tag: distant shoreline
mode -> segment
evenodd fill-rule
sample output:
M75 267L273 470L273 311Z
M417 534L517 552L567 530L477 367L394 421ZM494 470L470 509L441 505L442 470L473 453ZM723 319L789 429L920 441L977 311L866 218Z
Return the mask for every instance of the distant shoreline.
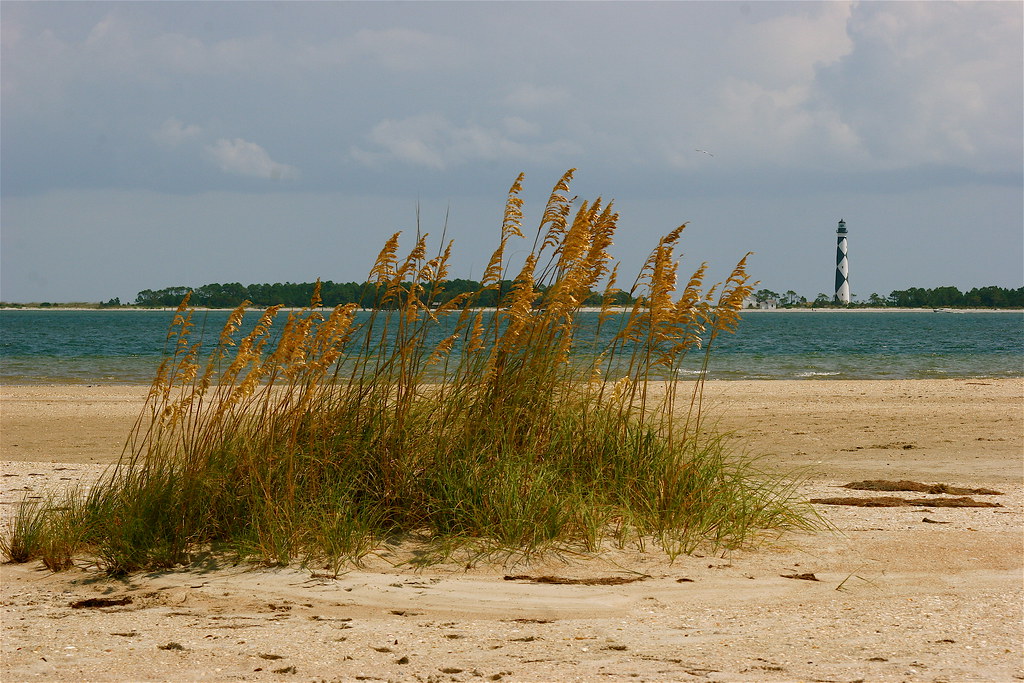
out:
M764 314L797 313L801 314L822 313L945 313L957 314L962 313L1024 313L1024 309L1018 308L955 308L945 307L933 308L860 307L856 308L779 308L771 309L749 308L740 310L741 316L749 313ZM46 307L32 306L0 306L0 311L72 311L95 312L101 311L120 312L173 312L178 307L164 307L160 308L125 306L119 307L51 306ZM197 311L233 311L235 307L223 308L189 307ZM578 312L601 312L601 307L581 307ZM266 310L267 306L249 306L246 310ZM294 311L305 310L300 307L285 307L281 311ZM483 307L478 310L492 311L497 310L492 307ZM630 307L613 307L624 312L628 311ZM357 309L366 312L372 309ZM324 306L324 311L332 308Z
M962 313L1024 313L1024 309L998 308L952 308L946 307L932 308L863 307L865 308L791 308L761 309L751 308L742 310L741 314L754 313L826 313L830 312L847 313L870 313L874 312L887 313L951 313L955 314Z

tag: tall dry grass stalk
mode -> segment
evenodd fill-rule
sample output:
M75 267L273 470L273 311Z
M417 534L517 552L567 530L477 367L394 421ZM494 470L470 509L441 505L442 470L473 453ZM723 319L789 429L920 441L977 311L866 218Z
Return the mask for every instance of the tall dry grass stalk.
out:
M457 547L518 549L528 553L555 546L596 550L604 543L656 542L673 555L703 545L732 546L750 539L759 530L808 525L784 482L758 477L748 462L728 457L720 438L702 429L700 403L703 378L683 384L676 373L688 353L708 354L719 334L734 331L743 299L752 291L743 259L724 283L703 292L706 267L702 264L678 292L676 248L684 225L660 239L630 289L637 302L625 312L612 306L619 276L609 254L619 215L599 198L572 209L570 169L554 186L535 235L524 236L520 174L508 193L499 243L485 269L480 291L438 305L449 272L450 241L429 256L426 234L402 257L397 233L386 242L369 274L377 305L362 314L352 304L322 311L317 290L308 308L284 316L277 306L264 310L252 330L241 337L245 304L232 312L213 349L205 353L187 297L175 313L167 338L167 351L120 463L76 505L80 523L43 524L36 509L22 521L25 528L69 530L62 552L91 551L106 569L120 572L192 561L200 552L225 551L266 562L323 561L336 569L393 539L416 536L442 555ZM595 331L584 337L577 322L582 303L597 286L605 292ZM510 272L514 283L495 311L475 306L482 292L499 288ZM506 258L513 240L530 240L533 247L518 268ZM45 554L19 544L18 557Z

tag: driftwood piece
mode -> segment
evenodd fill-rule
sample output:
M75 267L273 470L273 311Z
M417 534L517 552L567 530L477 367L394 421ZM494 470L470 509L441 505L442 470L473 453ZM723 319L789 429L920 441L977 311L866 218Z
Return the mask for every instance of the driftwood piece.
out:
M932 494L948 494L961 496L972 495L1003 495L1002 492L984 488L970 488L958 487L943 483L927 484L905 480L896 481L884 480L866 480L846 484L842 487L857 490L890 491L908 491Z
M874 497L868 498L846 497L836 497L832 498L824 498L812 499L808 502L829 505L842 505L864 507L899 507L910 506L933 507L981 507L986 508L1003 507L999 504L982 501L976 501L969 497L927 499L908 499L896 497Z
M542 576L516 575L507 575L502 578L507 581L528 581L534 583L565 585L621 585L643 580L651 577L648 575L641 575L633 577L600 577L579 579L546 575Z
M75 601L70 603L70 607L74 609L89 608L99 608L131 604L133 601L131 597L123 597L121 598L92 598Z

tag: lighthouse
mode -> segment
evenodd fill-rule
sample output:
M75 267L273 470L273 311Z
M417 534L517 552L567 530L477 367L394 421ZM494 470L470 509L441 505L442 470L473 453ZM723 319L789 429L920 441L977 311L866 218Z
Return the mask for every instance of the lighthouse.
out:
M836 266L835 285L835 295L834 300L836 303L849 304L851 299L848 275L848 264L847 231L845 221L840 219L836 233L837 237Z

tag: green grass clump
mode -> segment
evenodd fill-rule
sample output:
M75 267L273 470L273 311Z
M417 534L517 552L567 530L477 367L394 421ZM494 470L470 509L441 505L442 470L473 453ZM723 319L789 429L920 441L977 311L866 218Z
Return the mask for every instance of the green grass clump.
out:
M240 335L245 304L232 313L213 350L204 352L186 296L168 329L168 350L121 460L86 495L74 494L59 505L23 506L3 550L15 562L47 556L58 569L75 553L89 553L109 572L122 572L192 563L209 552L275 565L301 561L339 568L394 540L419 539L432 560L461 548L532 553L557 547L597 551L604 544L656 544L673 555L700 547L732 547L750 540L760 531L809 526L786 481L760 476L750 461L728 456L722 438L704 429L699 406L703 377L685 386L677 379L681 361L692 349L706 357L718 334L734 330L743 299L750 293L744 258L723 284L703 293L704 264L677 293L674 249L684 225L660 239L630 290L638 302L626 311L613 308L617 275L608 252L619 216L600 199L582 203L571 216L570 171L555 185L526 260L512 272L505 256L511 240L523 239L519 176L509 192L499 242L477 292L436 305L446 283L451 242L429 259L425 234L400 258L398 233L388 240L369 274L378 302L368 313L346 304L324 313L316 293L309 307L280 322L279 307L265 309L251 333ZM598 285L605 291L596 329L585 335L577 322L581 304ZM482 294L514 281L495 311L474 306Z

